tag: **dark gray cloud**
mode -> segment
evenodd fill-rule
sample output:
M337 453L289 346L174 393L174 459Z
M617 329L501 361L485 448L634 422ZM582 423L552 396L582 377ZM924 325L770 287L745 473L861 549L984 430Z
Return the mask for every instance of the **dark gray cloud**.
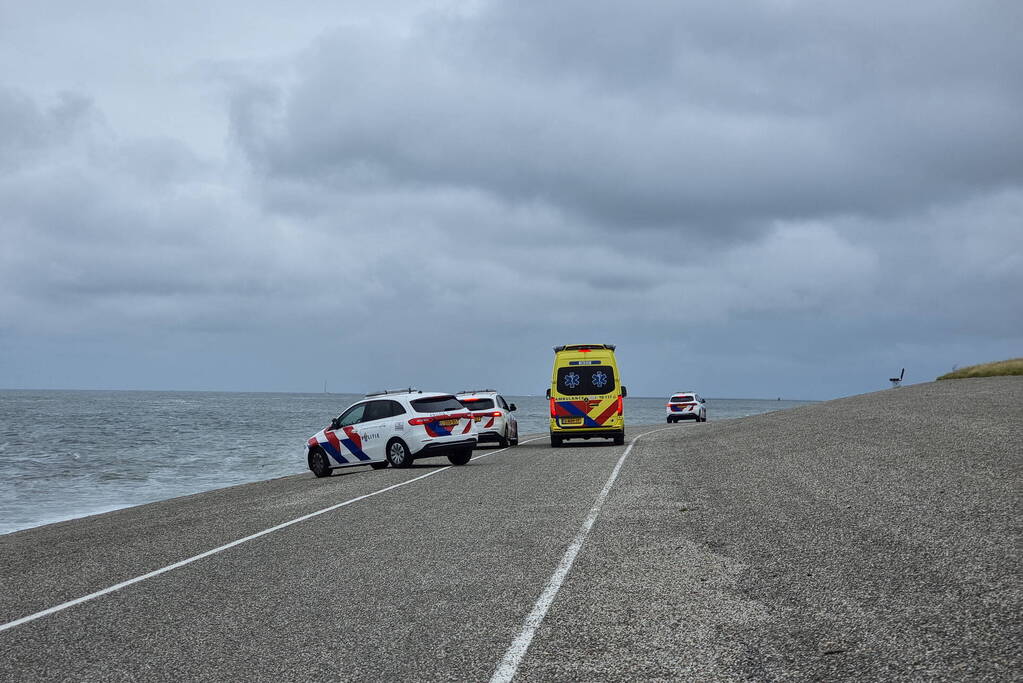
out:
M894 215L933 200L968 197L979 189L1019 182L1023 160L1011 151L1023 143L1016 119L1023 54L1010 22L990 5L913 12L888 8L823 9L770 3L726 10L652 4L641 9L599 3L550 7L506 3L489 6L480 15L448 23L437 20L410 34L369 34L355 30L332 32L305 57L298 85L255 107L236 102L241 142L271 175L333 185L372 183L472 187L515 202L537 201L582 214L587 221L619 230L654 225L676 230L749 230L749 221L811 219L843 214Z
M72 93L61 93L49 106L42 108L28 96L21 92L0 87L0 169L9 170L28 162L45 151L69 142L93 121L96 113L87 97Z
M98 386L317 390L325 378L338 390L415 383L445 388L492 383L513 392L541 392L552 344L589 338L619 343L635 392L664 393L681 381L711 395L826 396L880 388L888 371L906 365L918 381L965 363L1018 354L1023 338L1023 166L1020 9L1000 3L938 2L926 9L769 1L741 7L688 4L569 3L394 4L371 14L311 8L304 20L286 19L287 49L273 41L274 8L261 5L233 52L182 35L191 20L173 11L157 23L131 13L112 36L133 31L168 47L163 62L150 55L132 71L137 39L121 41L125 64L92 71L116 75L58 89L12 84L16 73L0 74L0 386ZM202 29L206 36L222 36L234 15L229 12ZM58 71L74 63L54 44ZM160 72L159 95L143 79ZM75 14L75 32L94 21ZM74 32L58 22L54 36Z

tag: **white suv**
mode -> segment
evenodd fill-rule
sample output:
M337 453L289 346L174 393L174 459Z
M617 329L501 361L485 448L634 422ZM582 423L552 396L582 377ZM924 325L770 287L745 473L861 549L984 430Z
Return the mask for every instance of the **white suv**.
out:
M478 443L496 442L502 447L517 445L519 439L517 421L511 414L516 408L515 404L510 404L493 389L460 392L455 396L463 406L472 413L477 430Z
M694 420L701 422L707 422L707 411L705 405L705 399L693 392L677 392L671 396L666 406L667 422L672 423L682 420Z
M368 464L375 469L383 469L388 463L397 468L409 467L415 458L446 456L453 465L466 465L477 442L475 423L471 415L452 394L408 390L367 394L365 399L355 403L331 421L330 425L309 438L306 446L308 468L318 477L328 477L334 468Z

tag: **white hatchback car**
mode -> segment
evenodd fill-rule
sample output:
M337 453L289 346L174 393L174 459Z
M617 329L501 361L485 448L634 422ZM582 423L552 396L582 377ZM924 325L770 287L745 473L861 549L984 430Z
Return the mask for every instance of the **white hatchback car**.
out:
M502 447L517 445L519 439L517 421L511 413L516 410L515 404L510 404L492 388L483 390L459 392L456 397L466 409L472 412L477 431L478 443L496 442Z
M366 398L352 405L323 429L307 440L307 462L310 470L318 477L328 477L335 468L369 464L375 469L385 468L388 463L397 468L409 467L415 458L446 456L453 465L463 465L469 462L477 441L475 423L470 412L451 394L409 390L367 394Z
M705 399L693 392L677 392L670 397L666 405L667 423L673 423L682 420L694 420L701 422L707 422L707 411L705 405Z

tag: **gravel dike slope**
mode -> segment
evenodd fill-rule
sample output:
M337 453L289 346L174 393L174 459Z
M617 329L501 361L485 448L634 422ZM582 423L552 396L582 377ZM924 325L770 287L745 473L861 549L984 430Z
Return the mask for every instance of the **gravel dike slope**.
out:
M740 420L687 426L647 436L624 470L602 518L600 530L575 566L572 590L553 609L538 639L546 656L534 652L523 671L536 680L551 677L595 678L626 677L704 680L1015 680L1023 678L1020 571L1023 446L1023 377L948 381L899 388ZM628 599L598 600L595 596L626 594Z

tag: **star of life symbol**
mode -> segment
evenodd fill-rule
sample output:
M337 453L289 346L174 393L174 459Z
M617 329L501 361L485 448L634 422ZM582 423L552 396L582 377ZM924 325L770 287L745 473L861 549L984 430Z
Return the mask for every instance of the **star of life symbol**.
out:
M567 388L575 388L579 386L580 382L580 376L576 373L572 372L565 375L563 379L564 383Z
M592 384L596 387L601 388L605 386L608 382L608 378L606 374L602 371L594 372L591 378Z

